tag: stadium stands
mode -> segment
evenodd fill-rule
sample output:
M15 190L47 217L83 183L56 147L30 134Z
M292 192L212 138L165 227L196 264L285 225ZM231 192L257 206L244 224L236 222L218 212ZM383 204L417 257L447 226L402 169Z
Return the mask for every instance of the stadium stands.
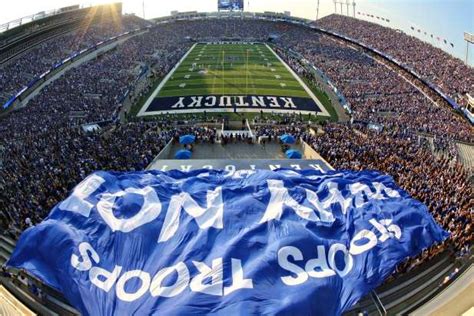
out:
M399 60L404 64L412 68L428 80L437 85L460 104L465 106L467 103L467 96L474 84L474 70L461 61L438 48L396 30L392 29L373 23L340 15L330 15L317 22L318 26L341 33L371 46Z
M125 92L133 90L133 80L144 68L152 79L163 78L193 44L189 38L196 40L244 39L266 41L270 35L279 35L274 44L281 51L293 50L322 71L334 83L350 104L353 124L330 123L317 126L290 115L281 117L287 127L280 127L270 124L256 127L256 137L266 135L275 138L289 132L308 143L336 169L375 169L389 174L409 193L426 204L435 218L451 235L447 242L425 251L422 255L399 266L397 276L410 271L443 253L455 256L465 254L473 242L473 191L468 170L457 160L459 141L470 147L474 141L473 126L449 107L440 105L398 71L388 67L366 52L338 39L303 25L271 20L226 18L175 21L154 26L142 34L133 37L114 49L69 71L43 89L23 108L0 116L0 222L9 234L16 237L22 230L41 221L53 206L66 197L68 192L86 176L96 170L143 170L171 139L193 132L203 141L214 142L219 140L214 130L179 127L179 119L169 115L153 121L134 119L127 122L117 120L117 113L122 109ZM461 104L465 104L465 94L474 84L474 71L456 59L418 40L374 24L340 16L330 16L319 21L316 26L344 34L374 47L395 57L435 84ZM119 21L106 19L88 28L75 29L69 33L47 38L0 67L0 102L4 102L35 77L72 53L127 30L146 27L150 23L133 16L122 16ZM81 130L82 123L102 123L102 130L86 133ZM380 124L385 129L379 133L370 129L370 124ZM299 67L290 56L283 56L293 68ZM307 126L320 131L314 135ZM434 276L450 264L438 268Z
M108 38L144 25L143 21L138 23L134 16L125 16L118 25L116 20L111 18L89 25L84 25L80 28L63 35L54 38L38 44L24 54L6 62L1 65L2 71L0 75L0 103L4 104L6 100L25 86L36 77L51 69L55 64L70 56L75 52L80 51Z

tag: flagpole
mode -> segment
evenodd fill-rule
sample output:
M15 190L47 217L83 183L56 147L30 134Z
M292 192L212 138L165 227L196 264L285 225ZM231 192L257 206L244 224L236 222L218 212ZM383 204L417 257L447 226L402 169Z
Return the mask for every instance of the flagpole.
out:
M222 70L223 68L223 89L222 94L225 95L225 48L223 51Z
M249 54L249 50L248 49L246 50L247 54L246 67L246 95L250 94L248 92L248 78L249 74L248 65Z

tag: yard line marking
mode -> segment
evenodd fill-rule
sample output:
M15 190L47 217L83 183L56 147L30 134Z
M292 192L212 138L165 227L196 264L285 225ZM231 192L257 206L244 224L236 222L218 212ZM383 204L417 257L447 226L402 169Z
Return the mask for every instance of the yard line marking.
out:
M265 45L269 51L273 53L274 55L285 67L293 76L300 84L304 89L306 92L313 100L318 106L320 108L321 112L315 114L317 115L330 117L330 115L325 107L321 102L314 94L312 91L304 82L293 70L287 63L283 61L279 55L266 44Z

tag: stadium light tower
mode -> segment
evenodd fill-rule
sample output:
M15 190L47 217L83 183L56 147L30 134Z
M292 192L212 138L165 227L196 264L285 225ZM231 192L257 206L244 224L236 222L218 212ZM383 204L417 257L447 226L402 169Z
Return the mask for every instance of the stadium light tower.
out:
M320 1L318 0L317 1L316 16L316 20L318 20L319 16L319 9Z
M337 13L337 6L335 5L340 4L340 12L341 10L340 14L342 15L344 14L343 11L343 6L346 5L348 6L346 7L349 8L349 1L351 0L334 0L335 8L335 13ZM348 10L350 9L346 9Z
M353 16L355 19L356 15L356 5L355 1L352 1L353 11Z
M350 5L350 0L346 0L347 10L347 16L350 16L350 11L349 13Z
M469 65L469 46L470 44L474 44L474 34L466 32L464 32L464 39L466 42L466 52L465 61L466 65Z

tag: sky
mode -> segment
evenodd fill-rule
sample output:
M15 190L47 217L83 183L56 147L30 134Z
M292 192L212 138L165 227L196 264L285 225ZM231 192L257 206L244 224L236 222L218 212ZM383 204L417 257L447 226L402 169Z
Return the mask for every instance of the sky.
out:
M463 39L463 31L474 33L474 0L356 0L356 17L373 22L381 22L380 24L400 30L417 37L445 50L449 53L465 61L466 49L466 44ZM5 0L0 0L0 24L25 16L40 12L80 3L82 4L103 3L108 1L100 0L87 1L79 0L17 0L13 2ZM259 12L268 11L274 11L279 12L290 11L293 16L315 19L316 15L317 0L244 0L247 11ZM145 0L145 18L151 18L169 15L172 10L209 12L217 10L217 0ZM142 1L130 0L123 0L124 13L134 13L143 16ZM332 0L320 0L319 18L334 13L334 4ZM359 14L357 12L364 13L389 19L389 23ZM474 66L474 45L470 45L469 64ZM347 7L343 5L343 14L347 14ZM340 13L340 5L337 5L337 12ZM454 48L449 44L453 42ZM448 44L444 44L444 38ZM415 28L414 32L411 27Z

